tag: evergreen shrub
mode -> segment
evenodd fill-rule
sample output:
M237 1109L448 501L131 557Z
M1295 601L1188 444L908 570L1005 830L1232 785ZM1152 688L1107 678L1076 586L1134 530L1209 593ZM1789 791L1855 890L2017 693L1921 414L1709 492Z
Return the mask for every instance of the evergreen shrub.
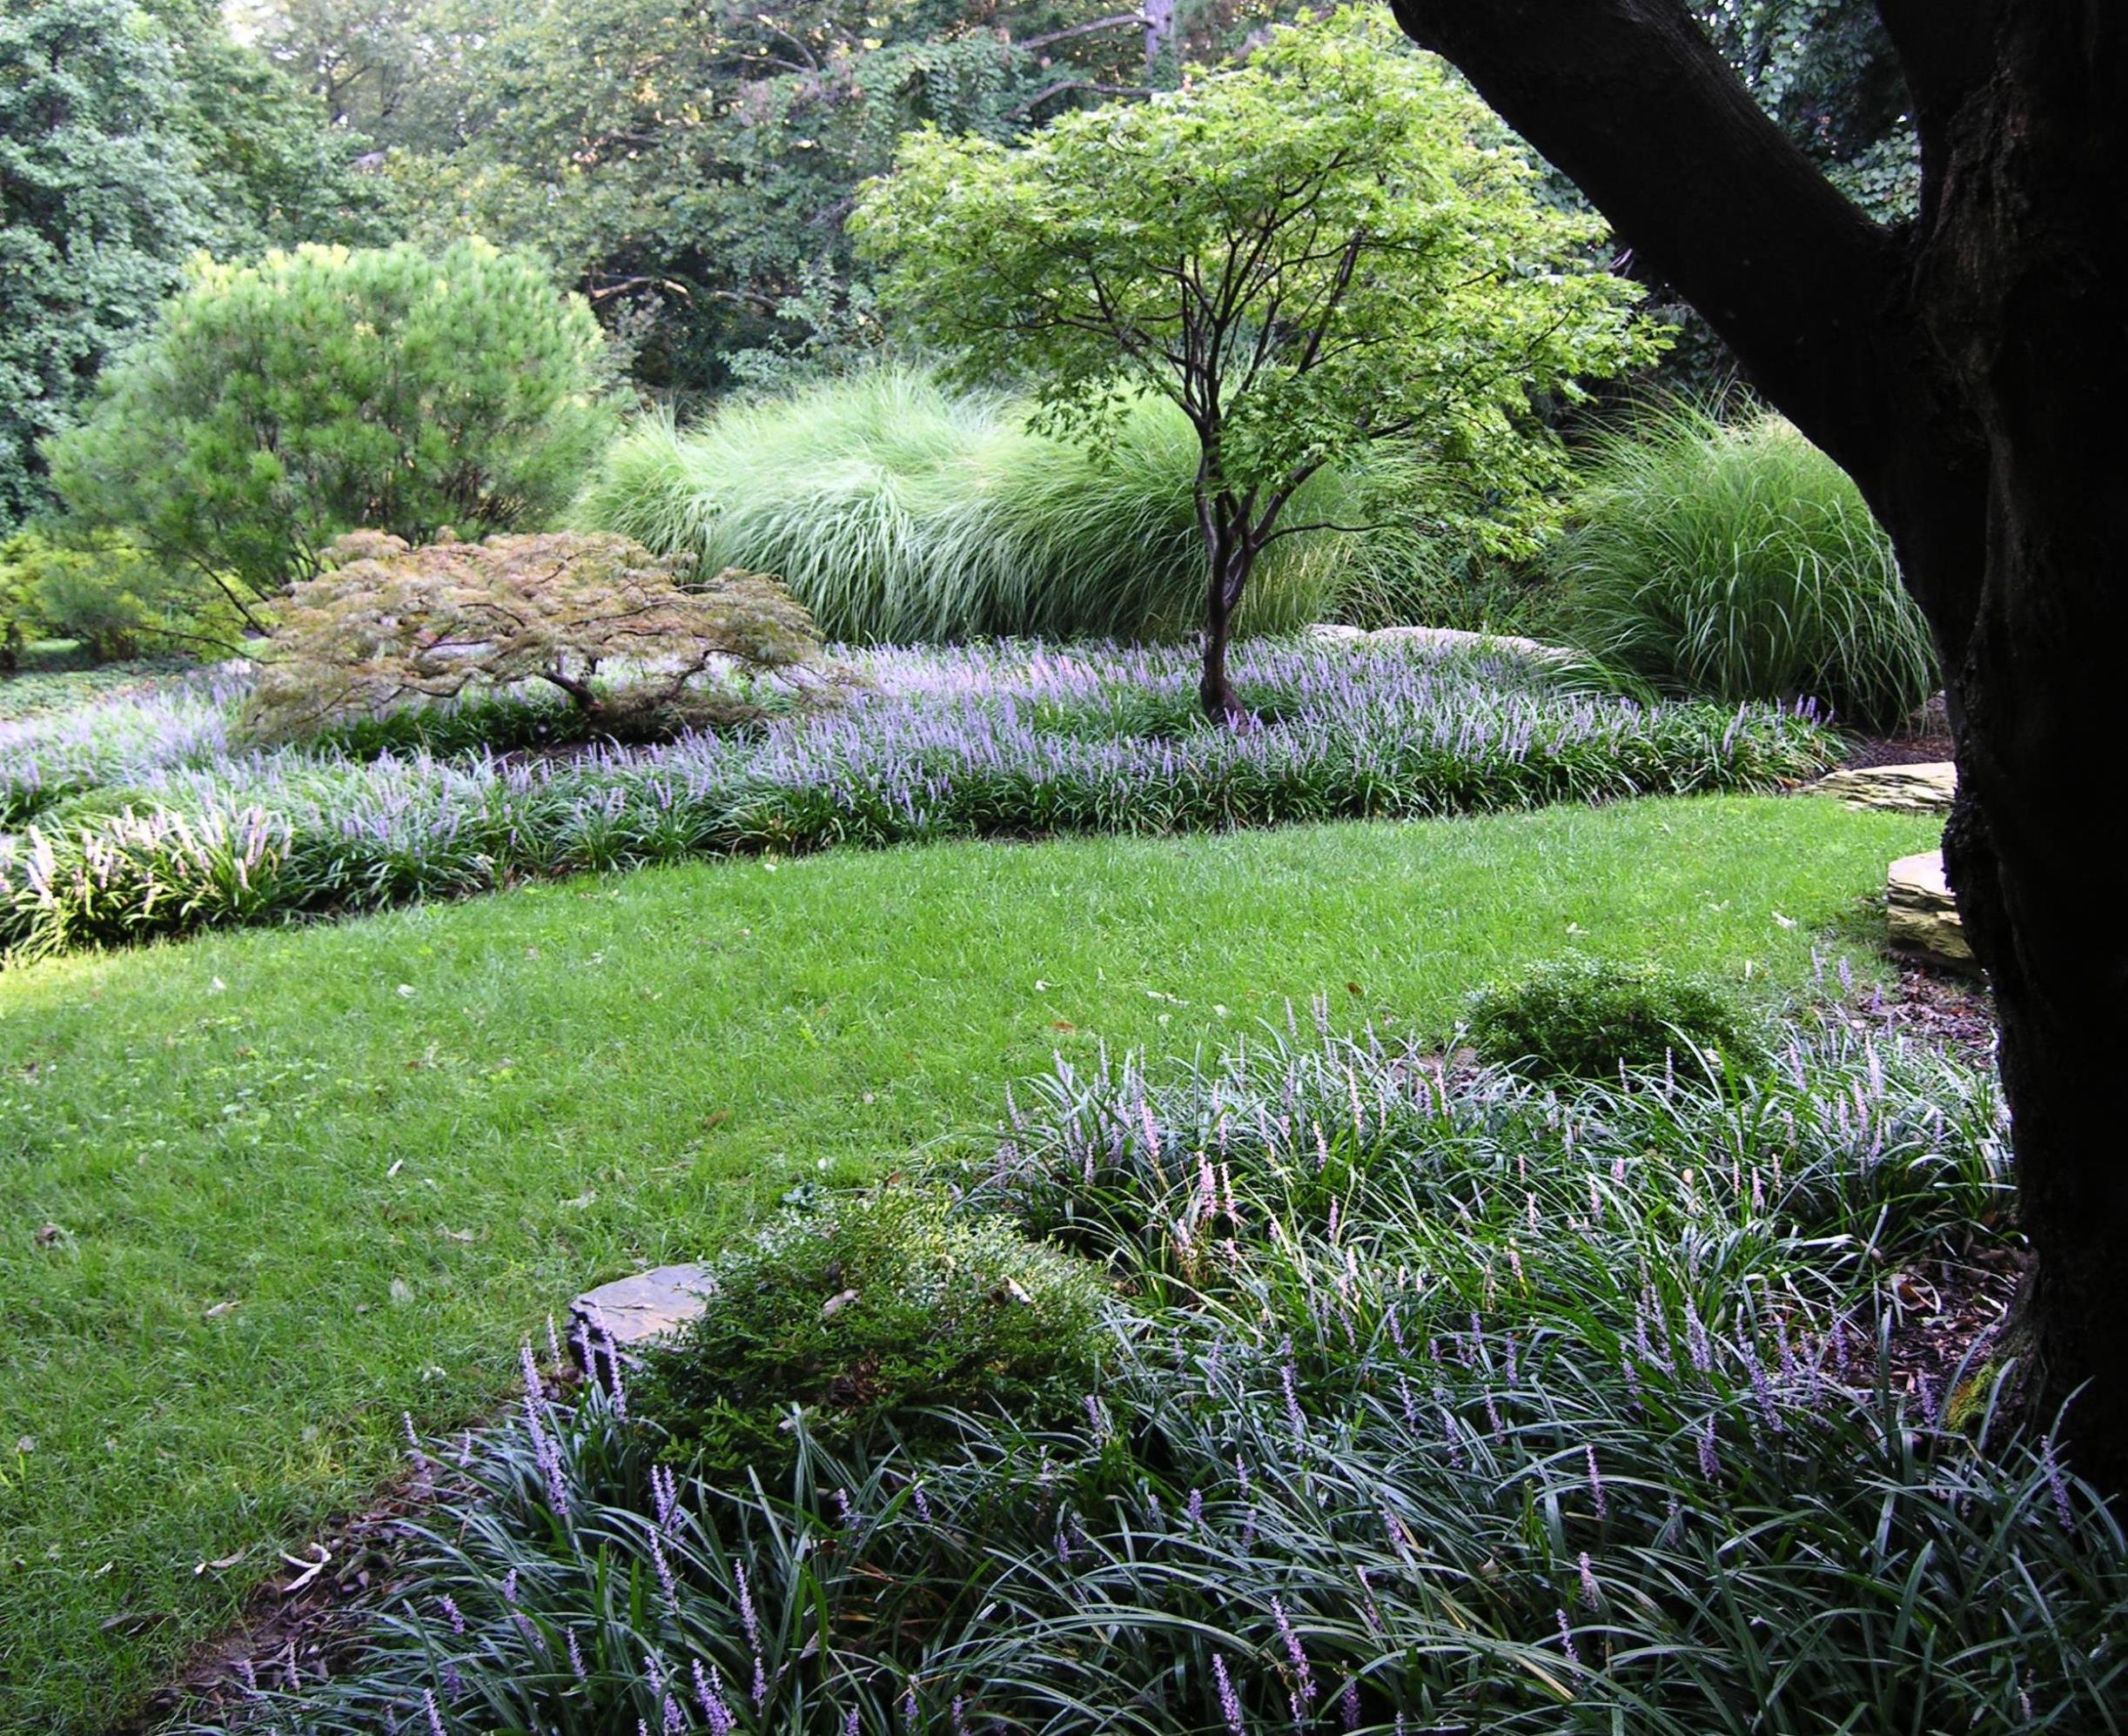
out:
M791 1459L795 1415L810 1439L859 1452L896 1441L944 1438L957 1411L1008 1412L1030 1428L1066 1420L1092 1388L1102 1319L1103 1290L1091 1266L1028 1238L1002 1217L968 1215L937 1191L890 1184L784 1217L714 1266L715 1289L706 1310L671 1346L649 1353L648 1384L636 1385L636 1407L661 1423L698 1470L772 1472Z
M587 305L559 292L538 262L467 240L433 256L409 244L366 251L309 245L247 265L200 265L144 341L105 373L99 399L79 425L45 444L54 486L77 520L131 531L164 560L216 575L238 596L267 597L319 570L325 548L341 533L370 528L422 544L447 528L466 538L543 526L569 497L611 433L616 412L601 390L603 338Z
M1513 983L1484 989L1473 998L1467 1021L1467 1038L1481 1059L1539 1077L1616 1078L1620 1073L1656 1069L1691 1048L1751 1065L1761 1056L1760 1042L1742 1011L1722 991L1654 962L1634 964L1574 956L1542 965Z

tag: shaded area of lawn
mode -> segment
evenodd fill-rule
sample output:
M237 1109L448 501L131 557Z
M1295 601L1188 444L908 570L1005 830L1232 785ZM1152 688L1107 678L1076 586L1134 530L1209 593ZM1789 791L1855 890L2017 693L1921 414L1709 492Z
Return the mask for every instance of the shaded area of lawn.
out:
M1806 801L1735 798L1170 840L1107 839L722 863L563 883L327 928L232 935L131 955L64 961L0 977L0 1282L10 1324L0 1359L0 1729L92 1730L144 1692L319 1517L359 1500L393 1460L403 1410L429 1428L472 1416L509 1389L519 1339L585 1283L713 1246L763 1201L808 1178L844 1176L991 1117L1008 1080L1044 1067L1053 1047L1187 1052L1327 992L1335 1020L1445 1025L1473 982L1570 948L1668 962L1779 991L1806 986L1816 946L1878 886L1888 858L1932 843L1937 823Z

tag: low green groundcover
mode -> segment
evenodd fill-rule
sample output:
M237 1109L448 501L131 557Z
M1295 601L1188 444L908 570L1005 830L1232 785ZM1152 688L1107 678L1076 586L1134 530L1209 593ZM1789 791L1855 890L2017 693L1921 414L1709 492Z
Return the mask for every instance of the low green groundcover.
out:
M965 1182L965 1235L1002 1236L992 1213L1110 1268L1114 1355L1078 1415L1034 1406L973 1407L921 1441L794 1424L773 1480L687 1453L693 1415L655 1389L568 1406L543 1396L470 1444L346 1669L293 1691L242 1665L267 1721L315 1733L479 1730L854 1733L990 1731L1245 1736L1245 1732L1762 1733L2104 1729L2128 1686L2128 1552L2118 1525L2039 1431L1997 1413L1987 1370L1896 1380L1887 1349L1902 1320L1894 1273L1999 1240L2007 1147L1990 1081L1954 1062L1835 1029L1721 1087L1682 1073L1554 1092L1498 1072L1447 1078L1420 1044L1260 1041L1199 1073L1060 1068ZM903 1218L919 1266L935 1260L943 1219ZM809 1337L816 1268L788 1320Z
M1542 1078L1566 1076L1614 1079L1622 1070L1661 1068L1682 1055L1688 1062L1700 1056L1749 1066L1763 1059L1761 1038L1733 997L1712 985L1655 961L1629 963L1575 956L1550 962L1511 982L1481 990L1473 998L1467 1022L1468 1042L1482 1059Z
M819 1446L840 1450L950 1437L956 1412L1001 1411L1039 1425L1065 1420L1091 1387L1099 1342L1101 1288L1085 1264L1025 1238L1002 1219L954 1212L943 1195L901 1184L844 1196L808 1212L788 1213L713 1266L715 1290L703 1313L671 1347L651 1353L644 1407L656 1415L697 1468L742 1477L749 1467L780 1478L801 1428Z

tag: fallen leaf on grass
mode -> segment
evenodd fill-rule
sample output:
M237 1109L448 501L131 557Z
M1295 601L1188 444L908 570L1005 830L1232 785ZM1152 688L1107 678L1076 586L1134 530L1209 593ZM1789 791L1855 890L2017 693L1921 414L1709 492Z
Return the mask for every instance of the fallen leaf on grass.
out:
M313 1581L332 1558L330 1552L321 1544L315 1544L312 1546L318 1551L318 1559L308 1563L299 1558L282 1552L281 1558L290 1565L302 1570L293 1580L281 1589L283 1595L291 1595L301 1590Z

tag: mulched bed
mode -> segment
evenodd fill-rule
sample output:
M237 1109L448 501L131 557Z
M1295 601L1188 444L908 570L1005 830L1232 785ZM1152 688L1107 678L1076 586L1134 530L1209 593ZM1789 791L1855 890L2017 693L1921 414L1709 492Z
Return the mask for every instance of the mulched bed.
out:
M1994 1246L1958 1259L1928 1262L1893 1276L1886 1287L1894 1312L1889 1348L1891 1379L1896 1388L1924 1398L1933 1413L1964 1372L1970 1376L1984 1360L1987 1342L2001 1325L2026 1270L2027 1256L2019 1249Z
M1849 737L1848 754L1843 764L1850 768L1867 768L1898 765L1934 763L1954 759L1954 743L1947 733L1879 737Z
M1848 753L1843 765L1857 769L1896 765L1935 763L1954 759L1954 746L1940 694L1930 701L1910 729L1885 736L1854 735L1847 738Z
M1885 1287L1895 1314L1889 1351L1893 1381L1904 1391L1940 1404L1964 1365L1977 1365L1986 1342L2000 1326L2025 1270L2027 1257L2019 1248L1993 1246L1921 1264L1890 1276ZM1901 962L1894 987L1856 995L1846 1010L1850 1024L1939 1046L1974 1066L1992 1065L1997 1025L1989 991L1979 980L1923 965Z
M361 1621L391 1588L410 1541L408 1529L433 1508L440 1491L438 1466L412 1470L366 1510L315 1536L252 1594L243 1614L230 1629L197 1651L177 1678L159 1690L136 1716L115 1726L111 1736L144 1736L179 1713L194 1722L242 1729L254 1709L244 1666L262 1688L285 1689L322 1679L357 1648Z
M1941 1045L1970 1064L1985 1067L1992 1062L1997 1032L1990 990L1981 980L1926 964L1897 961L1896 985L1889 989L1872 989L1855 995L1846 1012L1851 1024Z

